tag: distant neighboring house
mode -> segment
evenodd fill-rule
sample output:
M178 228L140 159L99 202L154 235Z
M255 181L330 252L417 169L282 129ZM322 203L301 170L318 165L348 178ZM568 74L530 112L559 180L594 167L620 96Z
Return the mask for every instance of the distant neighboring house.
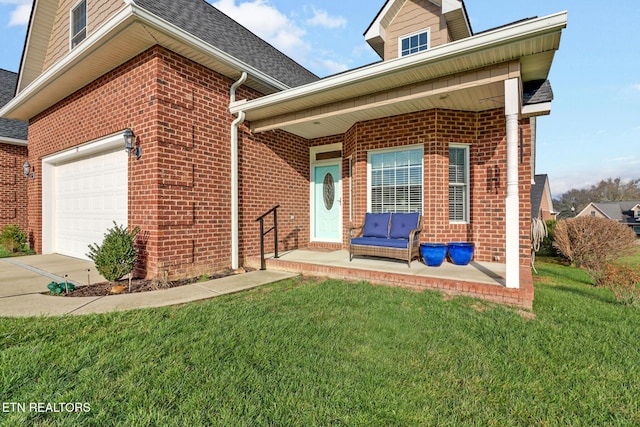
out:
M548 175L546 174L536 174L534 178L534 183L531 188L531 218L539 218L545 221L556 219L557 212L554 210Z
M27 182L22 172L24 163L27 159L27 122L18 120L0 118L0 229L8 224L18 224L23 230L27 230ZM18 74L0 68L0 109L14 97Z
M608 202L596 203L592 202L587 205L581 212L577 214L577 217L584 216L590 216L606 218L620 222L627 225L633 229L637 236L640 236L640 201L636 200L637 201L630 201Z
M28 223L35 251L86 258L87 245L99 241L112 222L139 227L144 235L137 274L149 278L191 276L248 263L261 253L258 218L278 205L280 241L289 249L347 249L350 225L360 224L366 212L420 212L425 219L422 241L473 241L475 261L504 262L508 289L531 283L529 228L530 188L534 173L537 117L551 114L552 91L547 79L567 21L567 12L520 21L474 34L463 0L377 0L369 9L370 14L381 6L364 35L382 61L321 79L203 0L78 0L61 2L35 1L27 34L15 99L0 109L0 116L29 121L29 161L36 169L36 179L28 179Z

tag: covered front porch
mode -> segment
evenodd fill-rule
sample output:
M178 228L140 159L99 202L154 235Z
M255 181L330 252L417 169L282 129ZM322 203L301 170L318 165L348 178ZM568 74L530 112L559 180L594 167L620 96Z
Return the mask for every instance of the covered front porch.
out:
M418 290L435 290L451 295L463 295L528 309L532 308L534 294L532 282L521 282L519 288L506 288L506 264L474 261L465 266L458 266L446 261L440 267L429 267L415 259L408 268L406 262L382 258L358 256L349 261L349 254L347 250L299 249L280 253L277 259L273 253L265 256L267 269L285 271L308 275L335 278L350 281L367 281L371 283L403 287ZM247 267L260 268L261 260L259 256L246 258ZM531 274L520 274L523 279Z

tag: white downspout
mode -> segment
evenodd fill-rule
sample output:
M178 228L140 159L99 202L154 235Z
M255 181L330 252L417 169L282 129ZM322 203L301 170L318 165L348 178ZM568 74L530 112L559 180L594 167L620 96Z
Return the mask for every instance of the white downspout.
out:
M507 176L506 183L507 187L506 206L506 288L520 288L519 274L520 270L520 255L519 228L520 214L519 210L518 167L518 122L520 110L520 87L518 78L514 78L505 81L505 104L507 159Z
M231 226L232 236L231 244L232 248L231 259L231 266L234 271L239 268L239 185L238 178L239 174L238 153L238 127L245 121L245 111L239 111L237 118L231 123ZM236 89L245 82L247 78L247 73L243 72L239 80L232 84L230 91L230 104L234 103L236 99Z

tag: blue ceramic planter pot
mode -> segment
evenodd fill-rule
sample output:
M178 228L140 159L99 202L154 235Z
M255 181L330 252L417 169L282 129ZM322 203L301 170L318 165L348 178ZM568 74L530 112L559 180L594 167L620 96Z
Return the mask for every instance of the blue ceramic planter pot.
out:
M420 245L420 252L422 257L424 261L427 266L432 266L436 267L441 265L445 258L447 253L447 245L440 243L428 243Z
M474 244L470 242L449 242L448 245L448 254L451 261L453 263L456 265L467 265L471 260L473 256L474 250Z

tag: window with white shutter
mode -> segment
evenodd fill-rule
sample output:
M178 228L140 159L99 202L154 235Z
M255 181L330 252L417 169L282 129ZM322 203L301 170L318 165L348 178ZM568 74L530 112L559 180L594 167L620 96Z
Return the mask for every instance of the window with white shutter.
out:
M452 145L449 149L449 218L451 222L468 222L469 218L469 175L468 146L458 146Z
M369 186L369 211L374 213L393 212L423 212L423 148L419 147L410 149L377 151L368 152Z

